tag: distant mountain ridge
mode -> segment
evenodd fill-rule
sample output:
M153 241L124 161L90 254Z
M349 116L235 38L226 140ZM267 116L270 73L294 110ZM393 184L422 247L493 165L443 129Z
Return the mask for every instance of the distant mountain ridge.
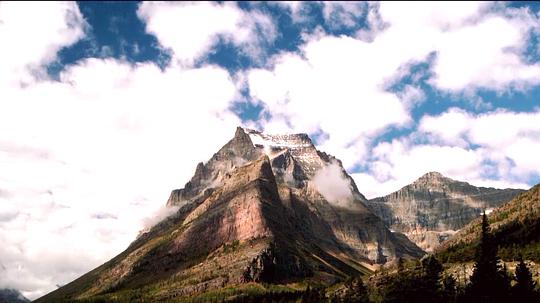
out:
M25 303L30 302L30 300L23 296L21 292L15 289L5 288L4 289L0 289L0 303Z
M437 172L428 172L415 181L399 190L386 196L369 200L368 205L392 230L404 233L407 237L424 250L431 251L464 226L476 218L486 209L493 209L503 204L525 190L518 189L500 189L480 187L476 187L466 182L458 181L448 178Z

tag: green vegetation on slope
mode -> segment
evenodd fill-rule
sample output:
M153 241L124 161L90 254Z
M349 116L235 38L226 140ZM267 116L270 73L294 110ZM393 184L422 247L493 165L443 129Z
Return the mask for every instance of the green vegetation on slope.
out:
M530 190L521 194L506 204L498 208L494 211L488 217L489 222L495 242L498 246L499 254L502 260L509 261L516 260L521 256L527 260L531 260L536 262L540 261L540 184ZM446 263L467 262L474 259L476 249L479 243L479 238L481 227L481 220L477 219L465 227L452 239L440 247L437 251L437 256Z

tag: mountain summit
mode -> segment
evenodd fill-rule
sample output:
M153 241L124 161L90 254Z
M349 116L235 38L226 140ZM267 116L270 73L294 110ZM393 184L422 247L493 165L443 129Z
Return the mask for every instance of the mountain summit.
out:
M495 208L510 200L523 191L519 189L500 189L480 187L476 187L468 183L451 179L437 172L430 172L425 174L412 183L389 195L370 200L368 206L393 230L401 232L423 249L430 252L443 241L449 238L458 230L479 216L483 211Z
M423 251L401 234L391 232L385 225L366 205L367 201L359 192L353 180L344 170L339 160L316 149L307 134L271 135L248 129L238 128L233 138L205 163L199 163L191 180L181 189L173 190L166 205L179 207L179 211L142 234L123 252L111 260L76 280L41 298L36 302L57 302L63 300L97 299L105 301L120 297L129 300L150 299L154 302L167 301L174 297L198 296L230 286L240 288L263 282L277 284L311 281L327 283L370 272L373 267L399 257L411 258L423 255Z

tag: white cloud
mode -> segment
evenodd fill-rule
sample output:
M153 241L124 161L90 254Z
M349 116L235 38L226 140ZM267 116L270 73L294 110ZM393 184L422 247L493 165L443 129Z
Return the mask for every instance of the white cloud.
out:
M522 53L527 46L526 42L531 31L537 30L540 23L537 17L528 10L504 8L495 3L478 2L448 3L382 3L379 10L382 20L390 24L385 36L389 37L392 32L399 33L404 38L399 51L414 52L421 56L426 51L435 52L436 56L432 68L433 76L430 81L438 89L454 92L473 91L478 88L501 90L512 88L521 89L529 85L538 83L540 68L539 64L527 64L522 58ZM389 43L393 42L398 40L394 36ZM409 46L417 49L408 49Z
M163 46L172 50L176 59L183 65L191 65L209 53L220 39L230 42L239 47L248 55L255 59L263 55L263 44L272 42L277 36L275 27L270 17L258 11L246 12L239 8L235 3L229 2L222 3L206 2L143 2L138 9L138 16L145 21L147 31L155 35Z
M309 11L307 10L305 1L269 1L268 4L276 6L286 9L290 12L292 21L295 23L300 23L308 21L311 18L308 14Z
M402 91L398 92L397 96L398 95L402 103L409 109L411 109L417 105L423 102L426 98L425 94L422 89L412 85L406 85Z
M521 56L530 32L539 26L538 18L528 11L509 8L497 3L385 3L369 6L368 19L372 33L358 33L358 38L343 35L338 37L330 36L322 32L306 37L300 53L282 53L272 58L271 69L255 69L247 72L247 80L253 101L263 106L269 118L258 122L266 131L285 131L316 133L324 132L327 139L319 143L319 147L342 159L346 169L369 160L372 140L392 127L403 128L414 126L409 112L426 98L421 86L414 83L397 92L390 92L386 89L403 77L411 74L411 66L424 62L431 64L428 83L443 91L464 93L469 97L478 87L499 91L511 88L520 89L535 83L538 66L522 61ZM410 151L413 158L419 162L424 154L437 151L459 160L483 160L467 148L468 142L461 136L468 126L466 113L456 110L447 114L448 118L431 121L428 116L421 126L431 128L430 136L437 139L439 144L451 144L446 147L415 146L411 142L403 151ZM476 97L474 103L485 108L490 106ZM402 183L405 177L410 180L412 176L392 176ZM327 16L331 15L332 9L325 6ZM448 171L458 175L456 169L448 167Z
M361 26L362 17L368 13L368 8L371 4L365 2L353 1L313 1L309 2L303 1L270 1L269 4L280 7L289 11L292 21L297 24L301 24L315 21L315 17L312 13L313 7L320 7L325 24L333 30L346 29L353 29ZM306 4L310 2L310 6Z
M450 145L464 146L468 145L467 141L462 137L469 127L470 115L465 111L457 108L453 108L437 117L429 116L424 116L419 123L418 130L428 135L434 136L433 138Z
M524 182L533 174L540 174L540 161L536 155L540 150L540 112L519 113L501 110L475 115L456 109L452 109L438 116L423 118L419 127L419 131L433 135L435 140L439 139L448 144L455 143L456 140L480 146L476 149L483 151L483 159L497 163L500 168L499 174L503 175L506 179L516 179ZM512 167L508 168L507 161L511 162Z
M458 2L454 3L448 2L437 2L433 1L420 3L416 2L382 3L379 9L382 18L393 26L411 29L421 27L435 28L445 30L460 26L467 22L476 18L478 14L493 4L485 2Z
M521 53L527 46L526 42L528 33L538 24L538 20L528 20L521 16L510 18L495 15L484 19L476 24L466 26L445 34L440 43L440 47L433 68L435 75L432 81L438 88L452 91L471 90L477 88L487 88L501 90L511 87L522 88L520 87L539 83L540 75L540 64L527 64L521 57Z
M8 83L16 84L33 81L32 74L43 74L41 67L55 60L57 51L63 47L74 43L82 37L87 25L78 9L77 4L73 2L55 2L51 3L33 2L14 3L10 2L1 2L0 7L0 40L3 44L0 48L0 85Z
M340 165L336 162L332 162L317 171L312 179L312 184L325 199L331 203L345 207L351 202L352 194L351 186L349 181L345 176Z
M328 2L322 2L323 7L322 11L324 20L326 24L335 29L346 28L351 28L358 27L362 17L367 13L368 4L364 2L350 1L330 1Z
M421 119L417 132L408 137L397 139L389 143L383 142L376 146L373 150L368 172L353 174L359 188L366 196L371 197L387 194L408 184L427 171L438 171L449 177L469 182L478 186L528 188L531 176L540 174L540 161L537 156L540 152L540 127L537 122L540 118L540 112L519 113L501 110L480 114L472 114L456 108L452 108L437 116L426 116ZM416 145L414 139L422 138L428 142Z
M180 207L176 206L172 206L162 205L162 206L158 208L155 212L143 220L143 230L148 230L155 225L160 222L164 219L169 217L176 213L179 209Z
M339 156L348 168L360 160L364 146L363 140L374 136L390 125L403 125L409 122L409 117L404 105L395 94L385 92L381 86L384 77L376 67L377 60L372 60L370 47L364 42L347 37L333 37L328 36L308 42L303 48L303 57L292 54L284 54L274 58L275 64L273 70L258 69L249 71L248 80L251 96L256 100L260 100L272 117L287 121L293 131L315 133L321 129L330 136L321 146L326 150ZM360 153L349 157L345 154L336 152L354 146L351 150ZM274 131L268 127L276 124L271 120L261 122L267 131Z
M2 67L0 110L0 129L9 131L0 131L0 242L0 257L4 270L0 276L0 287L15 287L32 299L53 290L56 284L64 284L106 261L124 249L144 226L149 213L153 213L166 202L170 190L181 187L192 176L196 163L206 160L233 135L241 120L229 110L233 101L239 97L236 84L227 71L219 67L204 65L198 68L167 67L163 70L151 63L134 64L112 59L85 59L67 67L61 72L59 81L50 80L42 73L36 79L34 69L54 60L58 50L82 37L85 23L73 16L81 16L76 5L64 3L29 9L24 3L21 8L11 8L12 3L1 3L0 15L2 19L0 41L3 46L14 45L21 48L21 57L12 57L15 63ZM44 23L43 28L19 25L20 16L34 11ZM24 33L28 27L38 31L37 43L25 46L23 37L35 37ZM17 56L2 47L0 51L7 56ZM32 54L25 54L24 47L33 47ZM24 87L18 84L21 79L25 81Z
M396 92L388 92L386 88L410 72L411 65L428 60L431 54L436 53L431 70L430 83L443 90L470 92L477 88L505 89L510 86L517 88L535 80L536 65L528 65L520 60L519 53L527 37L526 33L539 24L529 12L504 9L501 13L495 3L442 4L438 3L418 4L383 3L369 6L374 36L365 41L346 36L334 37L321 33L306 37L300 54L282 53L272 59L272 68L251 70L247 74L249 89L254 102L260 102L271 118L260 123L264 129L274 128L313 133L324 131L329 139L321 143L321 147L342 159L346 167L350 168L364 160L371 140L391 127L403 128L411 125L410 110L424 100L425 96L419 86L409 85ZM329 17L334 7L342 4L330 4L323 9ZM516 76L511 81L512 73L528 76ZM476 46L486 39L489 43ZM468 51L472 44L476 50Z

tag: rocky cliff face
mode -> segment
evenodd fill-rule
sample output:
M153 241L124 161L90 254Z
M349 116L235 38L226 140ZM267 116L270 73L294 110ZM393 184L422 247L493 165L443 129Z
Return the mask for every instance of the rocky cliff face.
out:
M450 179L436 172L431 172L424 175L414 182L391 194L383 197L373 199L369 201L369 206L392 230L401 232L423 249L430 252L443 241L447 239L464 226L480 215L483 210L489 210L497 207L510 200L523 191L516 189L501 189L478 187L473 186L468 183Z
M279 283L311 280L325 283L368 272L372 266L399 257L420 257L424 252L403 236L390 232L383 222L365 205L366 199L358 191L354 182L346 173L338 160L316 149L307 135L268 135L253 130L238 128L234 137L205 163L198 164L194 175L184 188L172 191L167 204L180 207L178 212L139 236L128 249L107 263L69 284L38 300L42 302L91 298L109 299L121 293L143 296L154 301L165 301L178 296L190 296L232 285L241 285L247 282ZM141 289L139 293L133 294L133 289Z

